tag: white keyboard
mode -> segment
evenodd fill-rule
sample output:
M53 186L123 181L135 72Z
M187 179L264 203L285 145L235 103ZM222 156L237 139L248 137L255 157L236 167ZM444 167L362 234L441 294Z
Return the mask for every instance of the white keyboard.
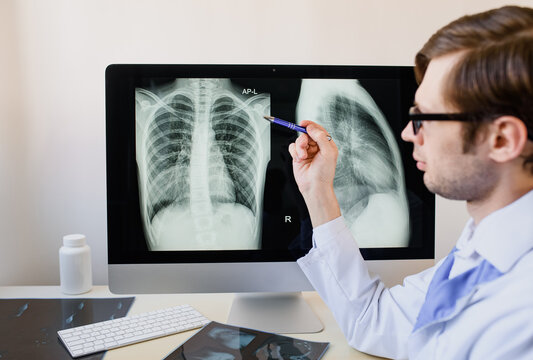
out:
M72 357L78 357L131 344L164 336L201 327L211 322L188 304L175 307L148 312L72 328L58 331L58 335L67 348Z

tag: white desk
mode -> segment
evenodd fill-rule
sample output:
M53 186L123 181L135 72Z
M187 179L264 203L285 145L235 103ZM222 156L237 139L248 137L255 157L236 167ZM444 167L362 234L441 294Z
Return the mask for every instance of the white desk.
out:
M136 295L132 294L135 298L128 315L145 312L186 303L191 305L211 320L225 324L234 294L148 294ZM314 334L292 334L288 336L314 341L330 342L330 346L323 359L328 360L361 359L381 359L357 351L349 346L330 312L316 292L305 292L304 297L324 325L324 331ZM194 334L193 330L148 341L108 351L104 358L106 360L132 359L159 360L163 358ZM90 292L76 296L66 296L61 293L58 286L2 286L0 290L0 298L85 298L91 298L120 297L115 294L110 293L107 286L95 286Z

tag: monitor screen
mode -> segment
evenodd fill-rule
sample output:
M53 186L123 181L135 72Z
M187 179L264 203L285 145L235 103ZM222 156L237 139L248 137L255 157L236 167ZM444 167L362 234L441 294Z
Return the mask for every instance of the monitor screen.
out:
M371 66L168 65L110 65L106 72L106 106L108 245L109 263L201 263L293 261L311 249L312 228L306 206L294 180L288 146L299 136L297 132L268 122L263 117L271 115L297 124L306 119L318 122L330 132L339 150L334 187L343 215L366 259L408 259L433 257L434 217L434 196L427 191L411 157L412 147L402 142L399 134L407 122L406 115L416 89L412 67Z

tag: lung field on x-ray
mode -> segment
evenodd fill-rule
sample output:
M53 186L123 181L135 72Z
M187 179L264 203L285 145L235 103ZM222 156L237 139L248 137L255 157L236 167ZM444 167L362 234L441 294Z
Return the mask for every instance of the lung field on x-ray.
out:
M404 182L403 169L399 150L391 129L382 113L371 97L356 80L303 80L301 93L297 108L297 121L305 119L315 120L329 131L338 148L339 152L334 181L334 188L343 216L360 247L398 247L407 246L409 238L409 215Z
M270 113L270 97L268 93L252 94L232 85L228 79L176 79L170 87L136 88L136 152L141 204L141 213L148 245L151 250L205 250L228 249L258 249L260 245L262 200L266 165L270 155L270 135L268 125L261 117Z
M159 211L173 204L187 204L190 199L190 193L182 190L190 187L190 164L192 144L191 140L194 127L194 105L191 99L181 94L176 94L170 98L165 106L156 106L155 112L148 120L147 133L145 137L145 147L147 151L145 157L147 169L146 190L147 204L146 208L150 223Z
M336 95L324 109L324 117L335 121L335 125L331 132L336 142L339 146L339 165L336 170L336 175L334 181L334 186L339 197L340 206L344 209L349 209L353 207L360 209L366 208L371 194L387 192L398 187L397 177L391 176L395 171L397 164L394 163L392 154L382 131L371 115L366 111L354 100L344 96Z

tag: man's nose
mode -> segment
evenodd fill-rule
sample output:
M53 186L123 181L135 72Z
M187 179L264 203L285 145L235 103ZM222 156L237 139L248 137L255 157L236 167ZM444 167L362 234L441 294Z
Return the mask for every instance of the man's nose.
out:
M414 133L412 123L413 122L409 121L401 133L401 137L404 141L409 142L415 143L416 141L420 146L422 139L422 135L421 137L420 129L416 135Z

